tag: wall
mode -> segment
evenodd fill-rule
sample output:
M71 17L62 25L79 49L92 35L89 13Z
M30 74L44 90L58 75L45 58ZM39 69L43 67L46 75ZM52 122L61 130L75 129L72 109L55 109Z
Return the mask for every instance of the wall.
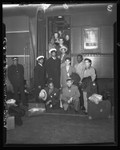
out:
M71 20L71 42L72 62L73 66L76 62L76 58L77 54L81 53L85 53L84 54L85 59L87 57L91 59L93 63L92 64L95 68L97 72L97 77L100 78L114 78L114 67L113 62L114 44L114 38L113 25L116 20L116 7L117 6L113 5L113 11L111 12L107 11L107 4L99 5L83 5L83 6L79 4L79 6L77 6L69 7L68 9L64 9L62 6L58 6L58 9L53 7L46 13L46 16L52 16L65 15L70 16ZM86 27L98 27L100 32L99 33L99 48L96 50L84 50L83 47L83 28ZM100 53L98 54L92 54L94 53Z
M29 18L26 16L8 16L10 17L5 17L4 16L3 21L6 25L6 28L7 44L6 56L7 56L8 63L9 67L12 63L11 57L15 56L19 58L19 63L23 65L24 67L25 72L24 75L26 81L27 79L27 83L29 86L30 78L30 46L29 23Z
M114 77L113 72L114 74L113 56L113 51L114 53L113 46L114 39L113 34L113 24L115 20L115 17L113 20L112 18L108 12L101 12L97 11L99 12L83 12L79 14L71 16L71 48L73 56L73 66L76 62L76 55L80 53L89 53L89 55L84 55L85 58L89 58L93 61L93 65L96 69L98 78L112 78ZM100 31L100 41L99 49L97 50L89 52L89 49L88 51L83 49L83 28L86 27L99 27ZM90 55L91 52L94 53L92 52L101 53L98 55L93 55L95 54Z

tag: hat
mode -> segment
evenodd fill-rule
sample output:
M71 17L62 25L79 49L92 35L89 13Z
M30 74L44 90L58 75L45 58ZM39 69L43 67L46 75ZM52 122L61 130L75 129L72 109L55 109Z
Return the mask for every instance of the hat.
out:
M66 81L73 81L72 78L67 78Z
M54 50L55 52L58 51L54 48L53 48L49 50L49 53L53 52Z
M42 89L39 94L39 98L43 99L45 101L47 98L47 94L45 90L43 89Z
M12 60L18 60L18 57L12 57Z
M60 48L60 52L62 49L65 49L66 52L68 50L67 47L63 46Z
M38 56L36 59L37 61L42 58L43 60L44 58L44 56L40 55L42 56Z

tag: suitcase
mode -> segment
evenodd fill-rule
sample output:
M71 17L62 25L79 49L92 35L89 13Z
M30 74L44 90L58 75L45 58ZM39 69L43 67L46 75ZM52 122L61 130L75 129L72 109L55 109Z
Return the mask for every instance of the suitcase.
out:
M101 101L97 104L96 104L93 102L89 100L88 101L88 118L91 119L102 119L109 118L110 117L111 109L111 104L109 100L105 100Z
M34 116L39 115L44 112L46 111L45 104L43 103L28 103L28 116Z
M8 116L6 119L6 126L7 130L10 130L15 128L15 117L13 116Z

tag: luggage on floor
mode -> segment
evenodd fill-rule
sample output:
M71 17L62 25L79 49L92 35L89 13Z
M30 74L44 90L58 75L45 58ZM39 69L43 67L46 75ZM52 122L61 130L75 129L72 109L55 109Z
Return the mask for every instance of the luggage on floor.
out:
M28 103L28 116L35 116L40 114L46 111L45 104L43 103Z
M15 128L15 117L13 116L7 116L6 121L6 126L7 130L10 130Z
M110 101L106 100L107 101L101 101L97 104L89 100L88 101L88 115L89 119L98 119L96 118L101 119L99 118L103 119L101 118L105 119L103 118L109 118L110 117L111 109L111 105Z
M11 115L15 117L15 125L21 126L23 123L22 118L25 114L25 110L22 109L18 106L10 106L8 110L9 115Z

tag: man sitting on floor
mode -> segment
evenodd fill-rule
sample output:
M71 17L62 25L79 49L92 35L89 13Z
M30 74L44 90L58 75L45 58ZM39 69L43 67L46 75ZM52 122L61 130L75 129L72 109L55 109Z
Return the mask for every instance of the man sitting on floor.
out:
M80 104L79 106L79 100L80 94L77 86L72 84L74 83L73 82L71 78L70 78L66 80L67 84L67 86L62 89L61 100L64 110L67 111L70 105L71 107L73 104L74 109L76 113L78 112Z
M59 97L60 93L58 89L54 87L54 85L51 79L48 83L48 87L45 88L41 90L40 95L39 93L39 98L43 100L45 103L47 109L50 108L58 108L59 106Z

